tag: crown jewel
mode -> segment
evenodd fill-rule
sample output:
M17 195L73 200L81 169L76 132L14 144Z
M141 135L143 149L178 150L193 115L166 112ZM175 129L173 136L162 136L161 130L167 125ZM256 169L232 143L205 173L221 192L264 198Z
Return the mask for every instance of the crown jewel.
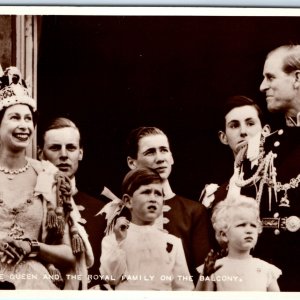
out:
M29 105L35 112L36 108L36 103L34 99L30 96L25 82L22 78L21 73L18 68L12 66L4 70L3 77L0 77L0 110L6 107L17 104L24 104Z

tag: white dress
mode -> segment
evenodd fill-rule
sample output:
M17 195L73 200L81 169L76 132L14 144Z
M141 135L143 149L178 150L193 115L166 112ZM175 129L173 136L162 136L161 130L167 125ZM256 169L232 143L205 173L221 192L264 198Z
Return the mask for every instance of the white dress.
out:
M33 196L33 191L24 191L23 196L22 194L18 195L19 199L21 200L19 205L11 207L5 200L6 199L6 195L2 185L0 189L0 216L1 220L0 225L0 239L7 237L5 236L18 237L25 237L37 239L39 238L40 231L42 224L43 214L42 201L39 197ZM35 259L25 259L18 266L5 264L0 262L0 270L1 280L5 280L13 283L17 289L58 289L54 284L50 278L49 273L43 263Z
M194 285L189 273L185 257L181 240L174 236L166 233L154 226L140 226L130 223L126 239L119 243L117 242L114 234L106 236L102 241L102 253L100 261L100 272L108 283L114 286L116 290L193 290Z
M2 173L0 173L0 241L4 240L8 237L15 238L26 238L35 239L45 244L48 232L47 223L47 203L53 203L53 207L56 208L57 196L57 181L55 178L58 169L48 161L39 161L27 158L31 166L26 172L18 174L14 178L10 179ZM34 289L47 290L58 289L50 277L49 272L45 266L48 262L40 261L38 257L33 259L28 258L24 259L21 263L16 266L0 262L0 282L5 281L12 282L17 290ZM72 210L67 220L72 220L79 234L83 241L86 251L77 255L76 263L70 269L65 269L61 266L62 271L70 275L70 278L65 278L65 284L64 289L78 289L79 283L78 278L74 279L73 275L77 274L81 276L82 289L87 289L87 266L92 265L94 259L91 248L86 233L83 228L79 223L80 215L76 207L72 198L71 199ZM58 238L58 242L71 245L71 238L68 225L65 228L65 233L61 241Z
M282 273L280 269L275 266L260 259L251 257L247 259L236 259L224 257L216 261L216 266L221 265L223 266L213 274L210 279L201 275L200 275L199 280L202 281L208 280L212 281L216 283L217 291L267 291L267 289L273 280L277 280ZM203 269L203 265L202 265L196 269L202 275Z

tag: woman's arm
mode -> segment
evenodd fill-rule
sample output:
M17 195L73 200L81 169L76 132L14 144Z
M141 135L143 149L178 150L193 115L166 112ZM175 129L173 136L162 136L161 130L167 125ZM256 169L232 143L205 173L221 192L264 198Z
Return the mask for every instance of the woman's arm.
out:
M1 252L0 258L2 263L13 264L19 264L23 260L28 258L33 259L40 258L46 262L53 264L59 267L61 266L65 268L71 266L75 263L75 257L72 252L71 246L65 244L55 245L48 245L44 243L40 243L33 239L26 238L22 239L14 239L9 237L1 241L0 245L1 244L0 248Z
M63 267L70 267L74 264L75 264L76 259L72 251L71 246L63 244L57 245L50 245L43 243L39 243L40 247L40 252L39 250L38 257L39 257L48 263L54 264L58 267L62 266Z

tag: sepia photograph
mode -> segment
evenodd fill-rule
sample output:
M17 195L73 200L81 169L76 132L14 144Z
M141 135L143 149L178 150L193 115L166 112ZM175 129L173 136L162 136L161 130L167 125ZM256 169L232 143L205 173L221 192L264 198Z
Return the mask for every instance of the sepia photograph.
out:
M0 288L0 296L19 296L18 289L40 297L70 295L75 298L84 296L117 299L119 295L149 299L160 296L152 291L164 291L164 299L179 297L217 299L219 292L236 292L229 297L283 298L299 297L300 237L300 9L234 8L149 8L125 7L117 9L40 7L36 10L20 6L6 10L0 6Z

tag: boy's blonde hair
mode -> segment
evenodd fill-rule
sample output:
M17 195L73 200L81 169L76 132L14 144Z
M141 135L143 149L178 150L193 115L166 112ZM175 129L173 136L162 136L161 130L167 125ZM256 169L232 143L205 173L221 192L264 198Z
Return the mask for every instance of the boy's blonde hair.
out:
M259 215L259 206L255 199L241 195L238 199L227 198L223 201L219 202L215 207L213 211L212 218L212 222L216 237L217 240L222 247L226 247L228 245L224 241L222 236L222 232L227 232L231 225L232 219L233 214L240 208L245 208L251 210L254 212L258 226L258 232L261 233L262 227L261 221Z

